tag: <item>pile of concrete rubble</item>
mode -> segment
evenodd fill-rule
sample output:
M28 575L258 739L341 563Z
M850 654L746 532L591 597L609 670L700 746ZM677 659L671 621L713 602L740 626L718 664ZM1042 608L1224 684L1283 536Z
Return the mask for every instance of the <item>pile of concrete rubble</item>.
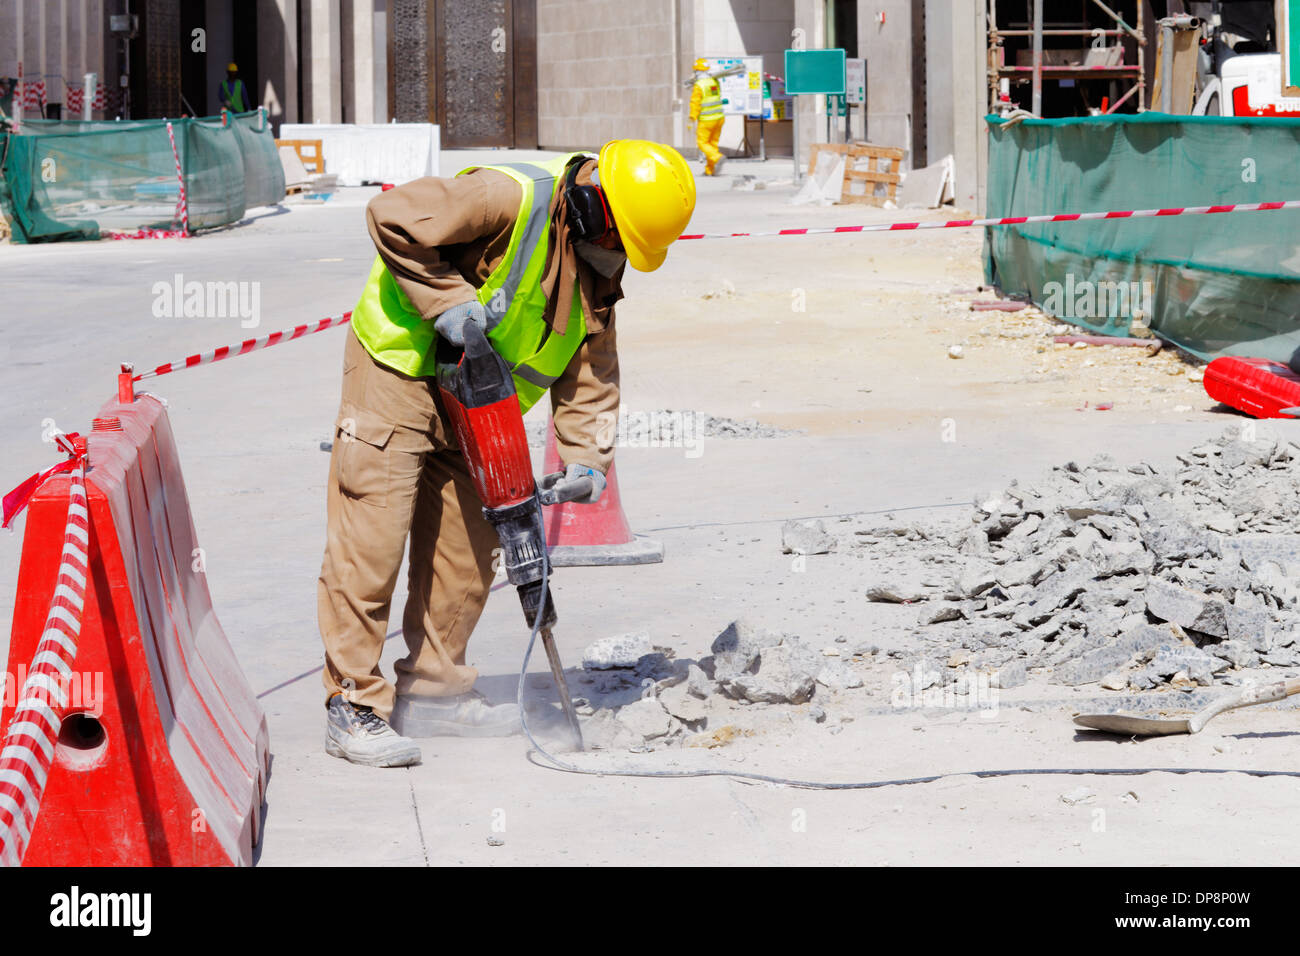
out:
M1243 669L1300 666L1300 450L1256 423L1245 423L1179 456L1174 467L1141 463L1121 468L1108 456L1058 466L1040 480L977 496L972 511L957 522L897 522L835 534L820 520L788 521L782 529L783 551L797 555L844 554L870 558L882 575L866 586L866 600L915 606L916 620L906 647L883 654L869 640L851 647L846 636L821 649L741 619L726 627L701 660L680 660L642 633L605 638L588 647L575 687L589 743L596 749L653 749L664 745L713 746L725 742L726 730L753 724L739 715L740 708L789 705L834 732L852 717L841 692L863 687L862 664L889 656L913 693L947 689L974 699L976 686L1004 689L1025 685L1032 672L1067 687L1095 684L1112 691L1181 690L1240 681ZM828 722L826 704L838 713Z
M1300 538L1291 534L1300 529L1300 450L1253 423L1230 427L1220 438L1192 448L1170 469L1143 463L1121 468L1108 456L1059 466L1040 482L1014 483L1002 493L977 495L969 525L940 540L918 525L895 524L862 533L869 543L950 572L877 582L867 592L871 601L919 602L918 624L929 649L921 655L936 683L955 680L955 670L988 669L1002 688L1024 683L1029 669L1046 668L1055 683L1141 690L1168 684L1184 689L1234 679L1228 669L1300 665Z
M710 654L700 659L675 659L672 650L653 646L646 632L619 635L594 642L583 654L583 670L573 687L587 745L595 749L651 749L667 745L715 747L727 743L728 732L745 733L731 721L743 707L810 704L816 694L863 687L863 679L840 658L867 657L877 649L866 645L853 648L838 645L817 651L795 636L770 630L743 619L732 622L712 643ZM817 723L827 723L826 709L815 703L806 708L806 716ZM832 732L851 717L832 721Z

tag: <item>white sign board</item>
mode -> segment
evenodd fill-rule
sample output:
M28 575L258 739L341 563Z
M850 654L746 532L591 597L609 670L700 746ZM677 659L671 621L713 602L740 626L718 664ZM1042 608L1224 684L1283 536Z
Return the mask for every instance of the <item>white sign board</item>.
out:
M849 58L845 60L846 68L846 89L847 103L851 105L861 105L865 103L866 76L866 60L862 58Z
M741 57L708 57L709 71L715 74L738 66L743 67L743 72L719 78L721 94L724 100L724 112L728 115L747 115L757 117L762 115L764 110L762 56L745 56Z

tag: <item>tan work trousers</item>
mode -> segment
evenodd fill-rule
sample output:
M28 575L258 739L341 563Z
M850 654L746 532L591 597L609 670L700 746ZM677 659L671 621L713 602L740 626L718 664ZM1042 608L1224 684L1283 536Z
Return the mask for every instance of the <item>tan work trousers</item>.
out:
M478 670L465 664L466 645L490 592L497 535L482 514L481 503L431 378L410 378L374 361L349 327L344 357L341 402L335 429L327 491L328 538L318 586L318 621L325 649L324 683L328 696L340 691L354 704L370 707L387 720L397 695L451 696L471 689ZM379 668L394 591L408 534L410 538L408 596L401 624L408 654L396 663L396 686L384 678Z

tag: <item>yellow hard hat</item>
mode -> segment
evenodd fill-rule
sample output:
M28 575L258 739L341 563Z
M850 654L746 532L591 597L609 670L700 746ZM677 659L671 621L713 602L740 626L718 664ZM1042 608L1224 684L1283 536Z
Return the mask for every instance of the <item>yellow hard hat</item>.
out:
M696 198L694 177L682 156L670 146L643 140L614 140L605 144L599 153L598 166L599 177L630 264L640 272L653 272L663 263L669 247L691 220Z
M696 60L694 66L694 70L698 72L707 71L709 67L709 64L707 59L701 57Z
M233 62L229 62L226 68L227 72L237 72L238 70L237 64Z

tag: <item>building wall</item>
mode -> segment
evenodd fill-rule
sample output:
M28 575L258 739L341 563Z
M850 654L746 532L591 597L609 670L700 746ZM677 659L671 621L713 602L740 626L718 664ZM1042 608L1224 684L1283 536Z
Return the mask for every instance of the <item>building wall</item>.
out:
M339 68L342 54L342 21L340 0L301 0L299 7L302 43L301 58L301 96L300 100L301 122L339 123L343 121L341 72Z
M595 147L614 138L641 138L672 143L674 100L681 97L673 87L674 70L673 55L678 6L676 0L644 0L635 4L619 0L537 0L538 137L541 148Z
M0 0L0 76L15 77L21 60L26 80L45 79L47 87L47 102L65 104L67 82L81 88L85 72L95 72L101 85L107 80L116 88L116 56L111 61L113 76L104 77L106 49L115 50L108 34L104 0Z
M876 145L902 147L906 150L904 164L909 169L912 161L913 83L912 37L913 33L912 0L860 0L858 20L859 52L867 60L867 139ZM885 14L885 23L878 22L880 13ZM968 5L972 0L961 0Z
M274 131L278 134L281 123L299 121L299 94L298 71L299 58L297 0L257 0L257 41L259 77L249 83L258 104L265 106Z

